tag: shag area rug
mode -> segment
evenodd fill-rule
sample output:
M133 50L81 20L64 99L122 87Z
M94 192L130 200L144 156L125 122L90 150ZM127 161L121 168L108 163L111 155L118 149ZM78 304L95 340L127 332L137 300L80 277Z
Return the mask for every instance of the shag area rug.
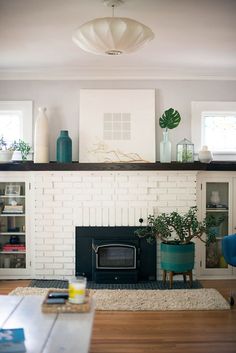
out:
M96 305L96 310L118 311L152 311L175 310L223 310L230 309L230 305L218 291L214 289L205 289L179 290L110 290L91 290L95 299ZM18 287L16 289L9 293L9 295L19 295L23 296L28 295L40 295L45 296L49 288Z

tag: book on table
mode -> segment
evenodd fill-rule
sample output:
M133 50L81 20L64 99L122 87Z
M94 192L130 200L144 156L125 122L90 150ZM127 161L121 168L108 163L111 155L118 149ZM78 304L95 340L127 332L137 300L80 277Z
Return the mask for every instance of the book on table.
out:
M10 329L0 329L0 353L21 353L26 352L26 349L24 341L25 341L24 329L22 328L16 328L12 329L8 328Z

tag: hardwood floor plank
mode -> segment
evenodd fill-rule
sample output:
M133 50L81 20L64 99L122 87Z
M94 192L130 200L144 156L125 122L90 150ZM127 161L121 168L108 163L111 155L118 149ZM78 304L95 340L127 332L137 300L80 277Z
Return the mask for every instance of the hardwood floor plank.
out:
M31 280L0 280L0 294L5 294L5 295L9 293L9 292L13 290L17 287L27 287L29 285L30 281Z
M104 344L102 345L96 345L92 344L91 348L90 353L184 353L182 352L191 353L234 353L236 352L234 343L226 344L228 343L218 343L210 345L211 344L199 343L198 341L191 344L180 344L158 343L147 343L149 342L141 343L133 343L127 342L125 343L121 342L118 344L117 342L111 345Z

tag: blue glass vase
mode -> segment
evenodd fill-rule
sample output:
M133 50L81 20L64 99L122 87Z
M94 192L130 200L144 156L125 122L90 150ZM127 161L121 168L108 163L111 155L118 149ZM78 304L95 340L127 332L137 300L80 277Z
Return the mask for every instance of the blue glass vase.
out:
M71 163L72 161L72 141L68 134L68 131L66 130L62 130L61 132L60 130L60 135L57 140L57 144L56 155L57 162L64 163Z

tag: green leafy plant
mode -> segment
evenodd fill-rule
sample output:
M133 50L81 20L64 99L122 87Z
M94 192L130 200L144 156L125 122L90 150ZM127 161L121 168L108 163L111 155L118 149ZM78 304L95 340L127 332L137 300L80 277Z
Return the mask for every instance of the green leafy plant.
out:
M168 129L172 129L176 128L179 124L181 120L181 117L178 111L172 108L169 108L169 109L165 111L161 117L159 119L159 123L160 127L167 130Z
M21 153L22 160L25 161L27 160L27 157L31 150L31 146L26 142L20 139L19 140L18 142L14 141L12 145L15 151L20 151Z
M213 220L206 218L202 221L198 221L197 216L197 207L191 207L187 213L183 215L175 211L171 212L170 214L162 213L156 217L152 215L148 216L147 226L142 227L135 231L135 233L137 236L146 238L149 243L158 239L165 243L182 244L186 244L191 242L193 238L197 238L208 245L215 240L215 234L211 230Z
M18 142L15 141L9 145L7 143L3 136L1 136L0 141L0 150L1 154L0 158L1 162L7 162L11 160L12 158L14 150L15 151L20 151L21 153L22 160L25 161L27 160L27 157L31 150L31 146L26 142L20 139L19 140Z
M187 162L192 161L193 157L193 153L192 151L184 150L185 151L180 151L179 153L180 157L179 155L179 160L181 160L183 162Z

